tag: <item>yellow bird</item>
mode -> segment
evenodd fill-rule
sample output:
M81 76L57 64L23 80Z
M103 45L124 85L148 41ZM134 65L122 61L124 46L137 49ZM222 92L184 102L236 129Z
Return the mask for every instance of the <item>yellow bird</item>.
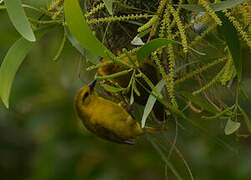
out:
M118 143L129 144L135 144L135 138L143 134L144 130L141 128L139 123L121 106L109 100L103 98L98 95L94 89L96 82L95 80L90 84L80 89L75 98L75 108L78 115L87 129L98 136L104 139ZM155 132L160 130L157 128L146 127L145 130L149 132Z

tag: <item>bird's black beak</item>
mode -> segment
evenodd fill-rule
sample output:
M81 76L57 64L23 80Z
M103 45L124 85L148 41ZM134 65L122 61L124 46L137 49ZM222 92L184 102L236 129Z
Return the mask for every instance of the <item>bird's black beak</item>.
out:
M88 86L89 86L91 91L93 91L97 81L95 80L91 82Z
M98 61L102 62L101 61L103 58L100 56L98 56Z

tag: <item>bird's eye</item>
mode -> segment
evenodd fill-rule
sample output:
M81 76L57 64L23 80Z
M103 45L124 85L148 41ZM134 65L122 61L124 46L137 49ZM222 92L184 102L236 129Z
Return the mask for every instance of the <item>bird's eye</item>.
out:
M84 102L87 97L89 96L89 92L86 92L83 97L82 101Z

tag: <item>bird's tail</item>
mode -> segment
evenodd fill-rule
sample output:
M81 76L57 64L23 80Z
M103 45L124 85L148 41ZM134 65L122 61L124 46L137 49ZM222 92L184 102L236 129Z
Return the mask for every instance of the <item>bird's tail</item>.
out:
M168 130L167 129L167 127L151 127L147 126L143 129L147 130L145 131L152 134L156 133L161 132Z

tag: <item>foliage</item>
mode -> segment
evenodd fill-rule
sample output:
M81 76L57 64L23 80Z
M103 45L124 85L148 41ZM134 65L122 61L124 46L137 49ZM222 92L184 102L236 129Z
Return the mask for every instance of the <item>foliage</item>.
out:
M11 21L22 37L12 45L5 57L0 68L0 97L8 109L10 92L14 77L26 55L34 44L34 40L38 41L41 37L55 29L63 29L64 31L62 39L53 59L57 61L63 53L67 38L90 64L86 71L96 70L109 64L117 64L125 69L110 75L99 74L95 76L105 91L111 93L110 98L119 99L131 104L135 102L135 96L141 96L138 87L144 88L148 93L149 98L142 115L136 118L141 121L143 128L153 117L148 118L156 100L163 104L168 115L166 119L172 119L177 124L182 124L183 119L203 132L208 133L199 123L193 121L189 114L196 114L202 119L220 119L226 123L224 131L226 135L235 133L237 137L248 136L251 132L250 118L240 105L240 97L245 95L243 88L246 84L243 75L244 64L251 51L251 43L250 14L251 4L243 0L213 1L202 0L185 3L181 1L152 1L147 9L137 1L128 2L107 0L103 1L93 0L84 1L72 0L59 0L49 1L46 7L36 7L31 4L25 4L18 0L11 2L5 0L4 4L0 6L0 10L7 10ZM155 65L161 77L159 80L163 85L153 83L150 78L140 68L145 59L150 59ZM221 95L215 94L215 87L222 90L233 88L236 96L227 103ZM175 176L181 179L179 174L162 151L162 147L150 140L168 165ZM131 77L126 87L122 87L112 80L126 75ZM135 36L141 39L146 44L135 47L130 43ZM97 55L110 60L104 63L97 61ZM160 125L166 127L170 126L168 120ZM240 128L245 121L248 131ZM28 10L34 11L36 16L29 15ZM128 62L122 61L126 56ZM46 28L44 33L38 33ZM131 96L125 96L129 91ZM172 146L176 147L175 140ZM25 8L27 14L23 13ZM119 27L120 31L116 31Z

